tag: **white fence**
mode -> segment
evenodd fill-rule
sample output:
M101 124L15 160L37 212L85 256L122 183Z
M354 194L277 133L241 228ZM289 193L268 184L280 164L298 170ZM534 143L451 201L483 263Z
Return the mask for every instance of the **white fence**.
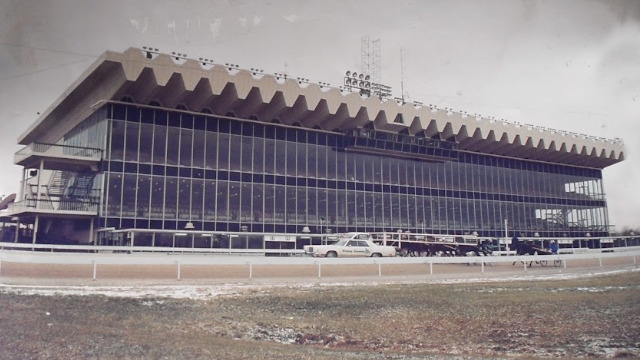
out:
M2 276L2 263L56 264L61 265L91 265L93 269L93 281L98 277L98 270L101 265L166 265L175 266L177 279L181 280L181 265L238 265L247 267L248 277L253 278L253 265L304 265L317 267L317 276L322 277L322 266L341 265L377 265L379 276L383 276L385 267L397 265L420 264L428 266L430 275L434 275L434 265L445 264L476 264L483 274L487 267L508 263L521 266L525 273L530 265L537 264L566 269L579 260L597 260L599 268L603 266L603 260L619 258L628 258L628 266L637 266L637 258L640 254L640 247L604 249L610 252L601 252L600 249L571 254L519 256L512 255L508 252L493 256L431 257L352 258L314 258L301 255L299 250L270 250L273 252L284 253L292 256L263 256L268 250L244 250L175 248L170 251L159 252L157 248L98 246L81 246L14 244L4 244L0 248L0 276ZM42 251L32 251L33 247Z

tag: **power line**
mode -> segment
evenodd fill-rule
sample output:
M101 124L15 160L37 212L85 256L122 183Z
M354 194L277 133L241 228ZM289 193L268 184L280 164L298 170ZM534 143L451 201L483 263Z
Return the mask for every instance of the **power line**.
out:
M50 52L71 55L83 56L95 58L99 58L101 56L95 56L97 55L76 52L64 50L54 49L27 45L8 43L0 42L1 47L2 46L7 46L31 49Z
M89 60L94 60L90 58L86 58L84 59L75 61L67 63L62 64L57 66L41 69L28 72L0 78L0 81L7 80L35 74L53 70L79 63Z
M90 54L62 50L39 47L19 44L6 43L0 42L0 46L7 46L21 48L26 49L30 49L49 52L69 55L76 56L83 56L83 59L73 61L50 67L31 71L14 75L4 77L0 77L0 81L13 79L49 71L65 67L86 61L87 60L94 60L102 57Z

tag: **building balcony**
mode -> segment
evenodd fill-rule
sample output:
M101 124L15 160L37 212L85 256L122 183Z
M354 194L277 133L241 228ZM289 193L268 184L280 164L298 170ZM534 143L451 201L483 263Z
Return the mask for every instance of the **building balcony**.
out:
M76 172L89 170L96 171L101 160L103 151L97 148L92 148L34 142L15 153L14 158L14 163L25 168L35 169L39 169L42 163L43 169L53 170L74 171Z
M98 201L58 199L27 199L9 204L6 215L12 217L16 216L20 217L32 215L48 215L76 217L79 216L98 216Z

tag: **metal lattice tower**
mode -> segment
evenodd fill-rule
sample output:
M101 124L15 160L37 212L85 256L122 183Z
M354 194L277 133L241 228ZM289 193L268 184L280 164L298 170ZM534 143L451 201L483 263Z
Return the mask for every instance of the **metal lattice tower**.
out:
M370 40L369 36L361 37L361 73L369 75L372 83L381 84L381 43L380 39Z

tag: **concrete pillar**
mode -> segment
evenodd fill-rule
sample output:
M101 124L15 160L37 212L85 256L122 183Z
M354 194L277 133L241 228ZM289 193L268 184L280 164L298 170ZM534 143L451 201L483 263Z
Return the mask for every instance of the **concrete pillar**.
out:
M20 220L19 217L16 221L15 228L14 238L14 242L16 243L18 242L20 227Z
M39 168L37 176L37 186L36 205L36 209L40 209L41 189L41 178L44 167L44 160L41 159Z
M26 168L23 168L22 173L21 185L20 189L20 193L18 199L18 201L24 200L25 195L26 177Z
M36 244L38 228L39 228L39 214L36 214L34 225L32 230L33 234L32 235L32 244Z
M90 219L90 223L89 240L89 244L93 243L95 238L94 229L94 219ZM95 243L94 244L95 246Z

